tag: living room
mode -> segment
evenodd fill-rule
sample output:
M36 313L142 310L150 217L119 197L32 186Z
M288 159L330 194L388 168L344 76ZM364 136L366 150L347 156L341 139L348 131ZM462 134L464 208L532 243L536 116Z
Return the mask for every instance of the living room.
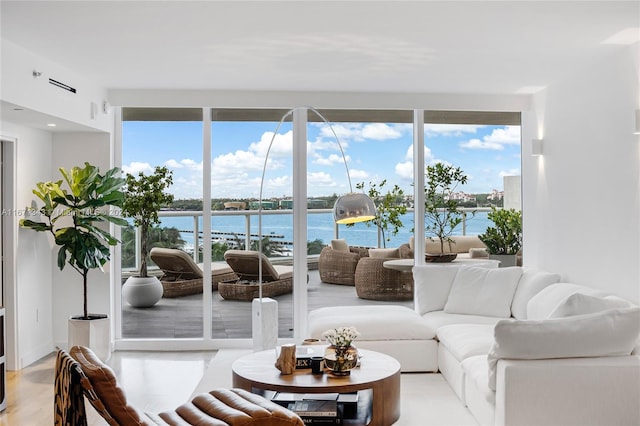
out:
M521 153L524 265L560 274L563 280L612 293L636 304L640 303L639 143L634 120L640 108L638 2L375 2L321 3L309 2L255 2L136 3L2 2L2 70L3 210L22 209L32 203L34 183L54 179L60 166L69 167L88 161L105 169L120 164L118 113L120 107L287 108L304 105L330 109L385 109L453 111L514 111L522 114ZM7 310L7 369L19 371L53 352L55 346L67 347L67 318L75 314L81 303L75 271L57 269L54 250L45 239L18 228L16 215L3 215L3 304ZM113 271L95 275L90 292L91 310L113 313L118 305ZM143 349L217 350L210 342L151 342ZM533 139L543 139L543 156L531 156ZM114 341L116 352L141 348L125 341ZM78 89L75 94L48 83L50 78ZM56 129L45 126L56 121Z

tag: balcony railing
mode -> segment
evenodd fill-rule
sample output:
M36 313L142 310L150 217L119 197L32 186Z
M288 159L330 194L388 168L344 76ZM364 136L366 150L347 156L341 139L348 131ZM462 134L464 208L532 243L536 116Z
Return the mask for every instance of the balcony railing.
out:
M237 216L244 217L244 231L237 232L229 232L225 233L211 230L212 235L220 234L225 235L239 235L243 236L244 246L247 251L251 246L251 242L257 240L258 234L257 224L251 224L251 218L258 215L258 210L235 210L233 211L212 211L210 216L214 217ZM192 217L192 229L180 229L180 233L188 233L193 234L193 245L194 249L192 254L195 261L199 263L199 251L197 248L201 246L203 232L200 225L200 219L203 215L203 211L162 211L158 213L160 218L173 217ZM476 208L460 208L464 213L463 219L461 225L461 231L462 235L467 235L467 216L474 212L489 212L492 208L484 207ZM292 215L294 210L262 210L262 216L277 215ZM135 256L136 269L140 263L139 252L138 248L140 244L140 232L136 227ZM323 214L328 214L332 213L332 209L307 209L308 215ZM333 238L340 238L340 229L338 224L334 224ZM378 229L377 236L377 241L379 247L382 243L382 235ZM264 233L264 224L263 227L263 237L268 236L273 236L268 233ZM414 209L408 209L407 213L412 213Z

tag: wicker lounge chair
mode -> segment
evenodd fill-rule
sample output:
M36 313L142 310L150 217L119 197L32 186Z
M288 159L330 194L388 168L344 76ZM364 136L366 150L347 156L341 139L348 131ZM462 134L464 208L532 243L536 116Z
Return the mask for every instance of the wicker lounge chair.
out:
M356 291L359 298L372 300L389 301L412 300L414 283L412 272L403 272L396 270L385 268L383 265L384 261L394 259L390 258L364 257L359 260L354 276Z
M195 263L189 254L181 250L155 247L150 250L150 257L158 267L162 270L163 274L160 280L163 286L163 297L170 298L202 293L203 287L203 275L202 266ZM230 280L237 278L233 271L226 263L220 262L212 262L212 290L217 290L219 282Z
M266 256L255 251L237 250L229 250L223 255L226 261L237 276L237 279L219 283L218 289L220 296L225 299L250 301L259 296L259 287L257 282L259 275L259 262L262 261L262 297L270 297L290 293L293 285L293 266L273 265Z
M338 250L328 246L321 251L318 262L318 267L321 281L325 283L355 286L354 278L356 267L360 259L368 256L368 249L363 247L348 246L348 251Z

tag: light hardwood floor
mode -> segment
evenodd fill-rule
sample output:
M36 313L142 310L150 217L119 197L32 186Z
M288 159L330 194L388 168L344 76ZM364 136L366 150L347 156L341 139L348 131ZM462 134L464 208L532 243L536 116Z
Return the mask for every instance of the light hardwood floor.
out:
M222 350L214 360L215 352L157 352L123 351L114 352L108 362L116 374L119 382L127 395L130 404L143 411L155 413L170 410L189 400L194 391L198 393L214 388L231 386L231 362L247 351ZM477 426L476 422L440 374L422 374L408 373L401 376L401 416L395 426ZM7 410L0 414L0 425L15 426L42 426L53 425L53 388L55 355L51 354L19 372L8 372L8 403ZM86 403L90 426L107 425L88 403Z

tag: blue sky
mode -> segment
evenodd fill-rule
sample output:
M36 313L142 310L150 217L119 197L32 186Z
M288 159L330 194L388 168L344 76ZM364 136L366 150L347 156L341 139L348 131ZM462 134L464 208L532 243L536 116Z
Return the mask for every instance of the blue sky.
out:
M253 122L213 122L212 127L212 198L241 198L258 197L261 177L268 146L273 138L265 179L263 198L289 196L292 192L292 136L290 123L284 123L274 138L277 123ZM459 189L469 193L484 193L503 188L502 178L506 175L520 175L520 126L439 125L425 124L425 164L441 161L461 167L469 179L468 184ZM202 125L198 122L125 122L123 126L123 170L129 173L150 171L157 165L165 165L174 171L174 184L170 190L177 198L202 198ZM332 123L345 152L354 189L357 182L378 182L385 178L390 185L397 184L408 193L412 193L412 124L362 123ZM345 167L338 146L330 130L325 124L309 123L308 128L307 192L310 197L346 193L349 188Z

